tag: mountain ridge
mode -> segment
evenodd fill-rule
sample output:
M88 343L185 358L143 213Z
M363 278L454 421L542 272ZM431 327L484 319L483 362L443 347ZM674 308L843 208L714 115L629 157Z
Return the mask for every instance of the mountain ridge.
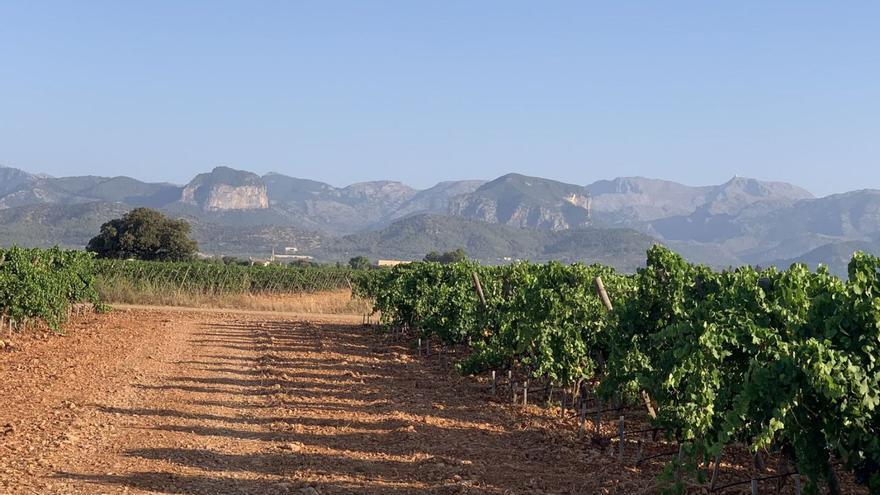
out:
M92 176L50 177L0 165L0 212L43 205L80 205L102 201L116 205L97 211L117 211L145 205L199 224L212 225L213 231L264 228L320 233L322 240L379 231L401 220L422 215L437 215L516 228L561 232L590 228L628 228L687 252L694 260L717 266L772 263L778 260L814 259L826 252L838 259L840 251L856 245L872 248L880 235L880 191L870 188L817 198L798 186L783 182L734 177L720 185L694 186L644 177L619 177L580 185L510 172L492 180L444 181L422 191L397 181L386 180L361 182L342 187L274 172L261 175L222 166L195 177L186 185L144 182L127 176L109 177ZM23 221L30 216L7 213L0 220L9 224L0 242L11 243L29 228ZM52 230L57 239L67 239L57 230ZM63 207L54 218L63 220ZM35 231L45 227L33 222Z

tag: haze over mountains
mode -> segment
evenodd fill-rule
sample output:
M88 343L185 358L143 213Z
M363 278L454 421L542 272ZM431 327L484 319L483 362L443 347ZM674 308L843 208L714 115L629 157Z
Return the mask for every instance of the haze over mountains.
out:
M293 247L320 260L345 260L360 253L375 258L415 259L430 250L462 247L482 261L499 262L514 258L598 261L631 270L643 261L644 249L653 242L665 243L694 261L719 266L743 264L786 265L794 261L829 264L839 274L855 249L877 252L880 245L880 191L869 189L817 198L795 185L736 177L720 185L695 187L662 180L633 177L598 181L584 186L510 173L490 181L475 180L443 182L422 191L394 181L365 182L339 188L325 183L273 173L262 176L224 167L197 176L189 184L148 183L125 177L49 177L0 166L0 244L83 246L104 222L138 206L149 206L192 221L194 235L205 253L265 256L274 249Z

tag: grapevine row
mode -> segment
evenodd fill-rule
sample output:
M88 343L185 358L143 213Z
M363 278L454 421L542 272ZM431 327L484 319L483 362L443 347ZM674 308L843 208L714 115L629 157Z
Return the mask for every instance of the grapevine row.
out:
M463 372L473 373L516 366L562 387L588 379L597 380L599 393L638 400L640 391L647 393L657 412L656 425L687 446L685 453L694 464L716 457L727 444L745 444L754 450L769 449L784 455L808 480L807 491L816 491L821 483L833 482L832 460L855 472L857 480L868 485L872 494L880 491L880 258L858 253L850 261L848 281L839 279L821 268L813 273L801 264L784 271L746 267L720 272L689 263L664 247L656 246L649 250L645 268L632 275L621 275L604 266L517 263L508 266L486 267L471 263L451 264L413 263L359 277L358 292L373 299L385 325L407 325L425 336L468 348L468 357L458 365ZM592 291L594 277L601 277L615 305L609 313ZM485 304L474 289L478 279Z
M121 260L97 260L97 271L103 285L123 284L136 288L145 288L214 295L239 294L265 294L315 292L348 288L348 281L351 277L351 270L347 268L323 267L290 267L278 265L246 265L200 262L168 262Z
M97 295L94 284L95 278L94 261L91 254L80 251L64 250L58 248L46 249L28 249L14 247L7 249L0 249L0 315L13 326L19 326L32 319L41 320L51 328L57 330L66 318L68 309L71 304L83 302L97 303Z

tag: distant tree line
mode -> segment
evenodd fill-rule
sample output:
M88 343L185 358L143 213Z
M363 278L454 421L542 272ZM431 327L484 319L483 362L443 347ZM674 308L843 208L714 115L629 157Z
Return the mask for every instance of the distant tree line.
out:
M429 262L435 262L443 264L448 264L467 260L467 254L462 248L455 249L457 250L440 253L432 251L424 257L424 261Z
M194 259L198 250L198 244L189 237L191 227L187 221L180 219L171 219L156 210L148 208L135 208L121 218L110 220L101 226L100 233L89 241L86 250L96 254L98 258L113 259L133 259L149 261L186 261ZM424 261L446 264L467 260L467 255L462 248L441 253L433 250L424 257ZM348 267L355 270L366 270L374 266L371 260L365 256L355 256L349 260ZM223 256L212 261L227 264L250 264L250 261L230 256ZM291 263L292 266L307 267L316 267L317 263L306 260L298 260ZM336 267L341 267L342 263L337 263Z

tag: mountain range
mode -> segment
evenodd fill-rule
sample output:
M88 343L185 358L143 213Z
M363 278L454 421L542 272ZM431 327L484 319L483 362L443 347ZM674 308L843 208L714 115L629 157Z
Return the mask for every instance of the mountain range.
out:
M138 206L152 207L192 222L194 235L204 253L264 257L272 251L291 247L323 261L346 260L353 255L398 259L418 259L428 251L464 247L473 257L490 263L516 259L604 262L628 270L638 266L647 246L654 242L664 243L694 261L720 267L743 264L785 266L795 261L828 264L834 272L845 273L845 263L855 249L877 252L880 245L880 190L866 189L818 198L793 184L736 177L720 185L691 186L669 181L637 177L618 178L580 185L511 173L492 180L445 181L422 191L394 181L363 182L344 187L273 173L264 175L223 167L196 176L188 184L150 183L127 177L52 177L0 166L0 244L83 246L104 222Z

